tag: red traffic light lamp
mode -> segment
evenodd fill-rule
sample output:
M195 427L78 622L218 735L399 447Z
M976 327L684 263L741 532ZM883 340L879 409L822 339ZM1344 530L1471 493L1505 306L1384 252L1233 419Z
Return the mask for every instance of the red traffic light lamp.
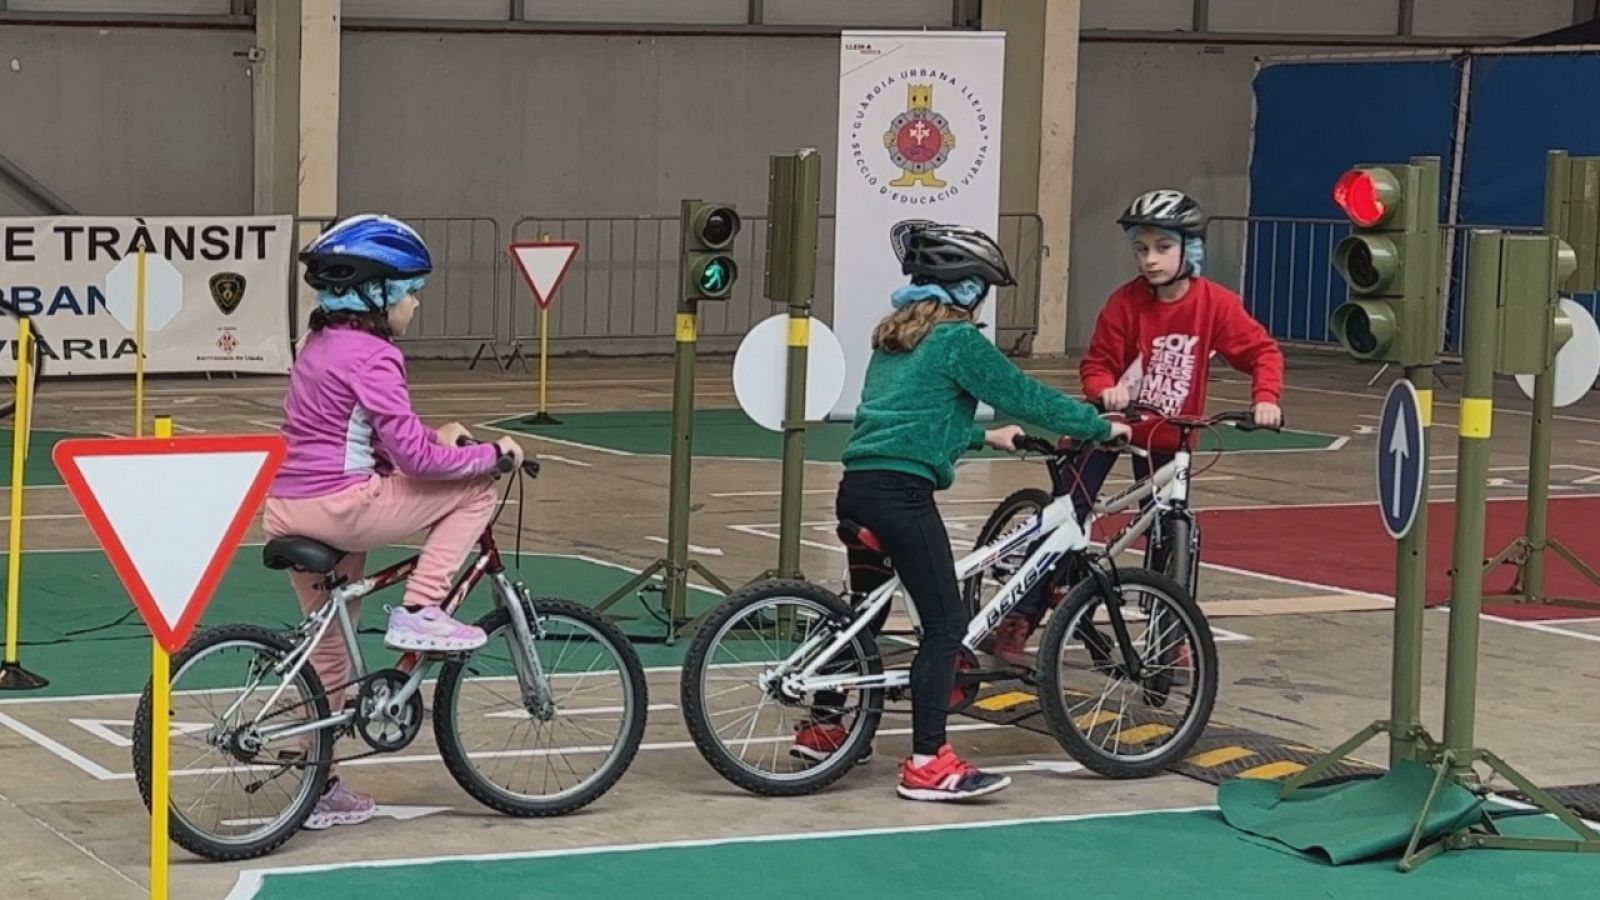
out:
M1392 216L1400 201L1400 186L1389 170L1373 168L1355 168L1347 172L1337 181L1333 191L1333 200L1355 225L1365 228L1372 228L1382 224Z

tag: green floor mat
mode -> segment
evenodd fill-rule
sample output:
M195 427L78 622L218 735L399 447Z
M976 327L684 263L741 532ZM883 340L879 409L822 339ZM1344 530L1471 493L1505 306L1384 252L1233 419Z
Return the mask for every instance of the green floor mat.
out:
M141 691L150 671L150 636L105 556L97 551L26 553L23 568L20 660L24 667L51 680L48 688L0 696L64 696ZM242 622L287 629L299 620L299 609L286 576L262 566L259 546L241 547L202 620L202 626ZM511 578L525 582L536 596L551 595L593 605L632 576L632 571L572 557L525 554L519 575L514 554L503 553ZM398 605L403 589L397 586L367 598L361 613L361 645L370 663L384 667L396 654L381 647L386 605ZM649 616L637 600L629 597L610 610L629 634L660 636L665 628ZM686 642L669 647L656 643L635 643L645 666L680 665ZM486 583L480 583L458 615L469 623L488 611L491 601ZM720 597L707 590L690 589L689 606L691 616L711 607ZM393 549L371 554L368 570L396 561L411 551ZM0 553L0 572L6 557Z
M1229 824L1247 833L1276 841L1300 851L1316 854L1335 865L1364 860L1405 849L1435 778L1433 769L1412 761L1403 761L1380 778L1359 780L1345 784L1299 791L1280 801L1278 783L1245 779L1223 783L1218 790L1218 805ZM1460 786L1447 782L1439 792L1423 832L1424 841L1480 821L1485 814L1483 801Z
M1516 898L1592 896L1596 862L1575 855L1498 851L1451 852L1410 873L1397 873L1392 859L1335 867L1245 840L1214 812L1134 814L1075 820L973 825L898 832L749 840L535 857L448 861L406 866L373 862L350 868L267 875L253 896L262 900L372 900L441 894L533 900L677 900L786 900L818 894L873 898L940 898L955 897L1052 898L1107 897L1119 900L1309 900L1313 898L1500 900ZM627 814L626 790L601 800L607 815ZM1512 820L1508 830L1549 832L1549 820ZM473 827L474 817L462 817L450 827ZM248 889L229 896L252 897Z
M519 417L494 422L494 427L519 433L554 438L562 441L637 454L668 455L671 447L671 412L667 410L562 413L560 425L527 425ZM778 460L782 458L782 435L758 426L739 409L705 409L696 411L693 446L695 456L713 458L749 458ZM1200 451L1256 452L1328 449L1338 440L1334 435L1287 430L1278 433L1267 431L1243 432L1228 426L1203 434ZM815 424L807 433L807 460L822 462L836 462L854 427L846 421ZM1031 432L1053 438L1059 435L1042 427L1026 426ZM998 451L986 450L969 454L969 458L1003 456ZM996 418L987 428L1013 423L1010 419Z
M67 438L92 436L99 437L104 435L33 429L27 457L24 463L24 483L30 486L60 485L64 483L51 458L52 450L57 443ZM0 433L0 486L10 487L11 482L11 467L14 431L10 429L2 429Z

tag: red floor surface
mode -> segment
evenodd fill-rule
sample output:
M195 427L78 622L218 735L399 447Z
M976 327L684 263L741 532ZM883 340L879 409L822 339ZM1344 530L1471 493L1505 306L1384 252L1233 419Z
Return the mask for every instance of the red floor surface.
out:
M1395 543L1384 531L1376 505L1356 506L1310 506L1241 510L1201 511L1202 561L1338 588L1393 596ZM1600 497L1555 498L1549 502L1548 533L1591 567L1600 569ZM1430 503L1428 572L1428 605L1444 604L1449 598L1455 507L1453 501ZM1494 555L1524 532L1526 509L1525 501L1489 502L1484 558ZM1547 553L1547 594L1600 601L1600 590L1560 557ZM1600 616L1600 608L1587 611L1554 606L1492 604L1485 607L1487 613L1517 619L1550 619ZM1486 575L1485 593L1508 591L1515 571L1508 565Z

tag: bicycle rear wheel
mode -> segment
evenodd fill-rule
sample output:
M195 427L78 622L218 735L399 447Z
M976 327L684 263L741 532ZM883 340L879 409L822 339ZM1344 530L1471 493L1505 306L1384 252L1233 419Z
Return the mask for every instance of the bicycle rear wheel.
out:
M533 631L533 651L550 696L542 698L520 680L516 657L517 633L507 609L497 608L475 623L488 635L488 643L464 658L451 658L439 676L434 699L435 737L446 766L459 785L477 801L504 814L521 817L565 815L601 798L623 775L638 751L646 726L648 695L645 673L636 651L616 626L590 608L558 599L536 598L526 608Z
M310 815L329 775L334 729L322 728L274 743L263 740L258 729L325 720L331 716L325 691L309 662L286 684L272 671L295 647L287 637L253 625L231 625L202 631L172 659L169 828L172 839L187 850L211 861L235 861L264 856L291 838ZM152 795L151 746L152 690L147 684L136 711L131 753L138 790L148 810ZM264 705L281 685L283 692L270 709Z
M811 646L813 659L855 616L848 605L827 589L804 581L776 580L753 583L735 592L702 623L690 646L682 673L681 700L689 734L705 760L731 783L762 796L795 796L815 793L849 772L870 746L882 714L883 691L880 687L796 695L768 675L803 646ZM882 666L877 647L864 628L818 674L857 678L881 674ZM795 731L813 724L837 725L844 736L822 760L795 753Z
M0 354L0 419L12 416L17 408L18 392L18 357L21 351L16 342L20 335L20 324L25 318L29 324L33 342L32 366L33 372L29 387L29 405L37 392L37 382L44 373L46 357L41 348L42 337L40 333L38 319L22 315L12 303L0 299L0 339L9 350Z
M1042 672L1040 702L1047 722L1064 749L1091 770L1111 778L1146 777L1160 772L1187 754L1204 731L1214 706L1218 680L1217 652L1209 625L1191 597L1169 578L1148 570L1123 568L1113 573L1114 596L1106 596L1097 578L1084 579L1073 588L1049 622L1039 650L1038 668ZM1127 645L1118 637L1118 622L1125 628Z

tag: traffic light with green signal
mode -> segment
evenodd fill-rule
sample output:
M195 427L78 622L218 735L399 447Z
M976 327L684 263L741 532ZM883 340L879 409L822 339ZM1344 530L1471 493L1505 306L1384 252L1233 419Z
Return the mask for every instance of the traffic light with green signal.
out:
M683 200L681 211L681 241L680 258L681 296L685 301L708 300L727 300L739 275L732 251L733 244L742 227L742 221L732 205L694 200Z
M1422 157L1400 165L1364 165L1349 170L1337 182L1332 196L1351 224L1351 232L1334 250L1333 265L1349 286L1350 297L1331 314L1330 327L1347 351L1357 358L1413 366L1433 364L1441 345L1442 311L1440 305L1440 229L1438 223L1439 178L1437 157Z

